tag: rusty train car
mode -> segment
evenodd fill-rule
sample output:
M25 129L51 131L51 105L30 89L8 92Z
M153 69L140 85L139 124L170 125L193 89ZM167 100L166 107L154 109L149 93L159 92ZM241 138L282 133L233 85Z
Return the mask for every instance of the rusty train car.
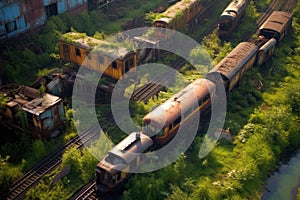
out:
M287 12L281 11L274 11L270 16L263 24L259 29L259 35L262 35L269 39L274 38L279 42L280 41L286 36L288 32L291 28L292 22L292 14Z
M248 70L252 67L256 60L256 56L258 49L258 47L254 44L250 42L242 42L236 47L223 59L210 71L206 77L212 80L212 75L213 77L216 72L218 76L220 73L222 78L223 79L225 88L227 92L231 91L245 73Z
M193 29L197 23L198 22L197 18L200 13L208 2L212 1L210 0L181 0L176 3L168 8L166 11L161 14L159 18L154 21L153 26L162 29L155 31L155 36L159 38L165 38L167 39L171 37L170 32L167 31L167 29L179 30L181 29L186 25L187 25L189 29Z
M249 0L233 0L224 10L221 15L217 26L217 33L220 38L224 39L229 37L235 28L238 24L245 11L245 8L249 2Z
M69 32L61 36L58 43L59 47L59 51L61 60L71 63L75 64L77 66L83 66L94 71L103 73L103 74L116 80L121 79L124 74L130 70L135 70L136 64L136 53L123 47L120 47L116 44L96 39L95 38L86 36L86 34L82 33Z
M228 94L237 84L244 74L248 70L255 64L263 64L265 59L269 59L274 50L273 48L277 43L277 39L280 41L286 34L291 27L292 15L284 12L280 15L285 21L279 26L268 27L267 31L264 31L267 26L261 25L258 40L262 41L263 44L256 42L242 42L210 71L205 78L196 80L162 104L149 113L143 118L144 126L141 133L151 138L153 144L157 144L163 146L173 139L179 127L180 126L189 122L197 112L203 113L211 104L211 98L215 90L216 76L217 74L222 77L223 84ZM113 161L109 160L105 158L97 165L96 172L97 189L102 192L110 191L120 186L128 175L122 177L122 175L117 175L117 178L111 178L117 174L122 174L121 170L114 167ZM191 95L197 98L196 104L192 101ZM125 166L123 168L129 167L131 163L124 162ZM272 15L268 19L269 22L275 16ZM104 177L110 177L107 179L103 178L102 174L106 174ZM146 144L143 149L150 148ZM106 184L108 180L111 180L110 184ZM285 19L287 15L289 19ZM123 140L131 140L126 138ZM117 145L119 148L120 150L121 146ZM122 159L126 159L125 155ZM106 162L105 166L102 165Z
M137 132L133 132L125 138L112 149L105 157L102 161L97 164L96 173L96 189L105 192L111 191L116 189L116 186L119 187L133 174L128 172L135 170L134 169L139 166L142 159L142 154L138 153L143 153L149 150L153 143L152 139L148 136L142 133Z
M193 116L198 112L202 113L210 106L211 102L211 97L215 91L215 84L209 80L205 79L197 79L172 97L164 103L157 107L152 111L147 114L143 119L144 126L143 131L148 135L154 135L155 142L160 145L164 145L174 137L177 132L179 128L183 123L187 123L191 120L193 120Z

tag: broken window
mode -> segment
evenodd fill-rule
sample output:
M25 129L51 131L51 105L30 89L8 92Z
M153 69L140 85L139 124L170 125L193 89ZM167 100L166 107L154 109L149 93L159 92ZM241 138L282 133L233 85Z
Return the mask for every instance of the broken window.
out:
M81 53L79 48L75 48L75 52L77 56L81 56Z
M6 32L9 33L14 31L18 29L17 28L16 20L13 21L5 24L5 26Z
M52 16L58 15L58 12L57 3L52 3L54 4L51 4L47 6L45 6L45 10L47 17L48 18Z

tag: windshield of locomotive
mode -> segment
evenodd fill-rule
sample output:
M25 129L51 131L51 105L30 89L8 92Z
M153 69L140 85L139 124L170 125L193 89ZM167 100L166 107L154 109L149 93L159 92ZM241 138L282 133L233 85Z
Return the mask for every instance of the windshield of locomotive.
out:
M151 137L151 136L156 135L160 136L163 135L163 129L152 126L146 123L144 123L144 128L145 134Z

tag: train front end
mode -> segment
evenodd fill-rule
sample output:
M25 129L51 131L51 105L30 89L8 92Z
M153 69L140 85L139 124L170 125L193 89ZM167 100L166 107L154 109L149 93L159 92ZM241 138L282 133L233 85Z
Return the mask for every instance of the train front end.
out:
M145 153L153 144L151 138L139 132L133 132L126 137L111 150L108 153L97 165L96 170L96 188L97 192L108 193L106 192L121 190L124 184L124 183L135 170L139 169L139 168L144 160Z

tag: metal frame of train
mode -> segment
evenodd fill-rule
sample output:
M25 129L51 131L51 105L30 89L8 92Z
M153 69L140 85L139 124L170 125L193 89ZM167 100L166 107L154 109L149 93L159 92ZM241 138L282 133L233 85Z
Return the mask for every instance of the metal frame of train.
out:
M238 45L219 63L209 72L205 78L196 80L176 94L164 103L153 110L143 118L145 127L141 133L134 132L124 139L110 151L104 159L99 162L96 168L96 190L103 192L113 191L121 186L132 174L126 172L121 169L128 169L132 166L138 166L140 158L128 156L128 152L137 152L142 153L148 150L154 143L164 145L168 142L175 136L179 126L185 124L194 117L197 112L202 112L210 106L210 99L215 87L215 80L214 78L216 74L221 75L227 94L235 87L246 71L250 69L254 64L261 65L272 56L276 43L282 40L286 35L291 27L292 19L292 14L280 11L274 11L259 29L257 40L262 40L264 44L259 46L256 45L255 42L242 42ZM190 95L197 96L198 106L189 106ZM160 120L162 111L166 117L165 123L161 124ZM152 135L154 133L155 135L151 137L147 136ZM115 166L123 166L116 168ZM114 158L113 160L108 158Z

